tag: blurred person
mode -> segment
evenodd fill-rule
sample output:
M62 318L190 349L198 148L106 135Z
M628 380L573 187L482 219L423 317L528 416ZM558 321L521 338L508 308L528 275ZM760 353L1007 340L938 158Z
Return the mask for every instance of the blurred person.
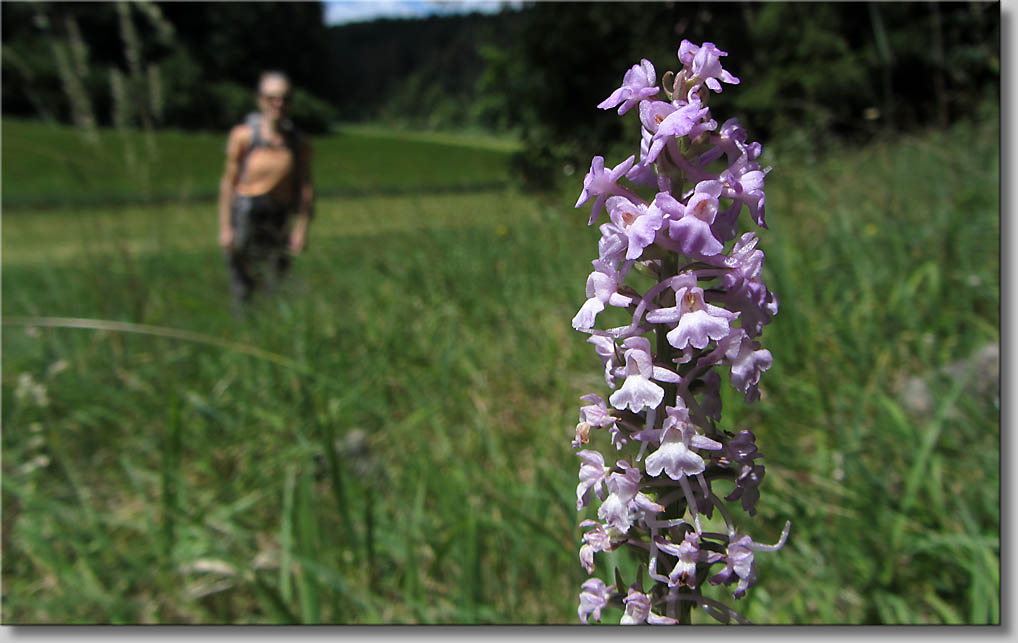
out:
M300 254L306 246L308 229L313 209L313 190L311 178L311 147L306 138L299 133L287 116L291 98L291 84L285 73L275 71L261 73L257 89L258 111L250 113L245 121L231 129L227 144L225 169L220 183L219 206L219 243L227 254L234 308L237 313L259 285L273 286L288 270L292 256Z

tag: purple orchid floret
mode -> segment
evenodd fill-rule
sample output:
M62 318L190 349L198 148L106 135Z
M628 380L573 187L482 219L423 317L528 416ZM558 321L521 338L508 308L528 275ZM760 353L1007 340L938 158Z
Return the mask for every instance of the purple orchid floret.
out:
M658 125L654 134L654 139L680 138L688 135L692 138L696 138L702 130L691 134L695 128L703 123L709 124L710 120L704 121L704 117L709 114L709 109L700 105L700 103L690 103L678 108L674 108Z
M645 101L640 104L640 119L648 139L646 151L641 147L640 165L649 165L655 163L669 140L667 135L657 136L663 123L672 115L678 113L678 117L670 123L669 127L674 129L686 122L691 130L693 124L688 121L689 112L682 112L670 102L656 101Z
M635 157L631 156L610 171L605 172L604 158L596 155L592 160L591 167L584 180L583 189L574 207L578 207L589 200L592 196L596 197L591 210L591 214L588 224L592 225L596 220L601 209L609 196L625 194L625 190L618 185L618 180L624 176L634 163Z
M613 407L621 410L628 408L634 412L639 412L646 408L657 408L664 396L664 389L652 381L652 366L650 358L645 352L630 348L625 352L626 370L626 377L623 385L610 396L609 401Z
M718 144L723 146L725 152L731 160L740 155L738 153L747 143L748 135L744 127L740 123L736 117L725 120L719 131L720 139L724 142Z
M591 425L592 427L603 428L613 425L616 420L611 414L602 397L596 394L587 394L579 399L591 403L580 408L580 420Z
M720 61L720 56L728 56L727 52L721 51L713 43L707 42L698 47L687 40L683 40L678 51L678 57L681 63L689 69L696 78L702 79L711 90L720 93L722 89L718 80L730 84L739 84L740 80L722 68Z
M740 467L735 489L724 498L729 501L740 500L744 510L751 516L756 515L756 505L760 497L759 486L765 476L765 467L761 465L754 465Z
M754 553L750 546L752 542L749 536L743 536L729 543L725 560L725 568L708 580L713 585L725 584L729 585L737 581L739 582L733 594L734 598L738 599L744 596L746 591L755 584L756 580Z
M595 572L594 554L604 551L610 551L614 549L611 539L608 533L600 523L592 520L586 520L580 523L580 527L587 527L591 528L583 535L583 544L580 549L579 556L582 565L590 575Z
M604 310L607 305L624 308L630 305L632 298L619 294L620 278L618 271L613 269L609 262L600 259L594 261L595 271L588 276L586 291L588 298L573 319L572 324L574 329L584 329L593 327L597 314Z
M696 568L699 563L710 562L716 562L723 559L723 555L718 553L699 549L700 539L696 531L686 532L683 542L677 544L671 543L659 536L655 538L655 544L658 549L677 558L677 562L669 574L668 579L670 587L685 586L691 589L696 589Z
M661 212L642 203L635 203L626 197L612 197L607 200L607 208L612 222L625 232L627 240L627 249L625 257L628 260L638 259L645 248L654 242L657 230L662 227L663 219Z
M765 200L764 187L764 179L770 168L764 170L750 169L740 173L736 173L729 170L722 171L722 177L724 184L723 197L733 200L748 207L753 220L762 228L767 228L764 219Z
M714 234L711 228L718 213L719 200L723 187L722 181L702 181L698 183L692 196L690 196L681 217L669 221L669 236L677 241L683 252L690 256L699 257L708 257L717 255L723 251L724 246Z
M680 109L670 102L659 100L649 100L641 103L639 111L640 121L644 130L651 135L651 139L656 135L662 123L672 114ZM641 161L653 161L647 157L641 157Z
M621 451L623 447L627 444L629 440L623 430L617 424L613 424L608 430L610 437L611 445L615 447L617 451Z
M673 372L664 367L653 365L649 340L643 337L630 337L623 342L626 371L626 378L623 386L610 396L609 403L619 410L627 408L634 412L640 412L644 407L656 408L663 397L665 391L651 380L666 382L677 382L680 378Z
M626 231L613 223L609 222L600 226L601 237L598 242L599 260L616 270L621 270L625 262L625 257L628 250L628 237Z
M711 138L711 142L714 146L707 154L706 160L712 161L718 159L722 154L726 156L729 165L728 171L735 173L741 173L748 170L760 169L759 163L755 162L762 152L762 145L758 142L747 142L748 136L746 131L736 118L730 118L723 123L718 131L718 135Z
M729 501L741 500L742 507L752 516L756 513L755 505L759 498L759 485L765 474L765 466L753 462L760 456L755 443L755 436L750 430L742 430L727 442L724 454L738 471L738 476L736 480L736 487L725 499Z
M607 485L609 493L599 508L597 515L599 519L604 521L606 525L611 527L623 534L627 533L632 523L631 506L639 491L640 473L638 469L629 466L624 461L619 461L619 466L623 468L624 473L614 472L609 475Z
M720 293L716 292L711 292L711 303L725 305L739 312L741 319L742 329L751 337L756 337L760 335L764 326L769 323L778 310L778 298L766 286L760 278L740 282L729 290Z
M626 598L623 599L626 609L620 621L621 625L629 625L646 623L653 624L673 624L677 622L675 619L659 615L654 613L651 608L651 601L648 595L639 591L635 588L631 588Z
M690 449L684 432L680 429L664 430L660 448L645 459L648 476L658 477L664 471L672 480L678 480L683 477L696 475L703 472L705 468L703 458Z
M727 172L734 175L738 176L750 171L764 169L758 160L763 148L759 142L742 142L738 139L741 138L740 125L736 127L728 131L730 135L737 137L734 141L728 139L725 153L728 164ZM771 171L769 166L764 173ZM723 140L718 142L724 142L725 136Z
M603 457L599 452L590 450L577 451L577 455L585 461L581 464L579 474L580 482L576 489L578 511L588 504L592 490L600 499L604 497L603 485L608 476Z
M670 307L658 309L647 314L646 318L650 323L675 325L667 334L667 340L672 346L681 350L689 346L700 349L705 348L710 341L719 341L731 333L731 322L737 318L738 314L704 302L704 290L695 284L695 278L684 275L674 278L673 283L677 305Z
M606 99L597 106L602 109L611 109L621 104L617 114L622 115L634 106L656 94L660 90L656 85L656 75L654 67L650 61L642 59L640 64L634 66L625 73L622 86L617 89Z
M688 136L691 141L700 141L705 138L705 135L709 132L716 130L717 126L717 122L713 119L705 118L694 123L693 127L689 131Z
M787 521L778 543L774 545L764 545L753 542L750 536L734 534L730 539L725 557L725 568L716 575L710 578L709 582L713 585L738 583L732 597L738 599L743 597L748 589L755 585L757 579L755 566L754 553L761 551L777 551L783 547L788 537L790 523Z
M733 386L744 394L747 402L756 401L759 397L758 385L762 372L770 368L773 360L770 351L760 348L759 343L752 340L743 331L738 342L733 344L726 353L726 357L731 364L731 381Z
M645 460L647 475L657 477L663 472L673 480L678 480L685 476L693 476L702 473L705 468L705 461L693 449L721 450L722 444L697 433L692 424L688 422L688 410L666 407L667 414L663 427L663 433L660 440L660 447Z
M734 462L741 464L751 463L759 454L755 441L755 434L749 430L742 430L732 438L728 442L725 449L725 455Z
M673 195L666 191L661 191L656 194L651 207L661 211L663 222L667 222L670 228L671 223L680 219L685 215L685 205L678 201Z
M759 241L755 232L747 232L737 240L728 256L724 258L723 265L730 269L722 278L722 287L728 289L735 287L742 281L747 281L755 279L761 274L764 257L764 253L756 248Z
M656 70L647 59L627 70L620 87L597 107L625 112L638 107L640 126L639 153L607 171L603 157L594 156L576 207L594 198L589 224L606 208L610 220L599 227L598 256L586 281L586 299L572 320L573 328L589 334L611 395L585 394L572 446L578 449L599 439L608 441L614 450L582 449L576 508L596 514L597 520L587 519L578 558L588 574L594 575L596 558L621 547L633 547L649 557L646 569L655 585L645 592L642 579L629 586L620 623L690 623L693 605L726 622L736 612L700 592L705 577L712 584L736 585L732 596L741 599L756 582L755 553L780 549L788 538L789 522L776 546L760 545L736 527L725 503L739 502L749 516L755 515L765 472L752 431L729 432L723 428L721 371L748 404L761 398L761 383L775 358L757 339L778 310L778 300L765 284L762 252L756 233L739 234L742 212L764 229L765 179L772 168L760 166L762 148L736 119L715 120L708 106L710 93L741 81L722 67L721 58L728 54L709 41L698 45L683 40L677 53L683 68L663 75L667 100L659 100ZM601 608L619 601L623 580L616 569L614 587L593 577L584 584L578 611L581 621L600 620ZM602 330L603 311L610 306L625 309L630 323ZM719 478L735 479L735 488L722 499L712 483ZM725 521L724 532L704 530L705 520L717 516ZM633 286L632 274L642 275L643 291Z
M623 473L613 473L608 477L607 486L609 494L604 500L598 511L598 518L604 521L609 526L614 528L623 534L627 533L632 525L636 514L641 512L658 513L664 511L664 507L657 504L648 496L639 490L641 475L639 468L630 466L627 462L620 460L615 466L622 469Z
M610 598L614 586L605 586L604 582L597 578L592 578L583 583L579 599L578 615L581 621L586 624L590 615L597 621L601 621L601 611L607 604Z

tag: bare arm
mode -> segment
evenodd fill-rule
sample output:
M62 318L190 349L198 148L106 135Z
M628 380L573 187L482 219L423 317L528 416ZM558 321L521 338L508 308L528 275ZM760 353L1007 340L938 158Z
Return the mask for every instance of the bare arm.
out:
M299 199L294 226L291 232L290 245L291 250L296 254L300 253L306 244L308 226L313 213L313 188L311 170L312 153L310 144L307 139L303 139L300 151L301 157L299 165L302 174L298 178L300 185Z
M236 185L239 178L240 161L245 149L249 144L250 134L247 127L242 125L232 128L227 144L226 159L225 166L219 189L219 242L222 247L227 248L232 247L233 233L230 214L231 206L234 198Z

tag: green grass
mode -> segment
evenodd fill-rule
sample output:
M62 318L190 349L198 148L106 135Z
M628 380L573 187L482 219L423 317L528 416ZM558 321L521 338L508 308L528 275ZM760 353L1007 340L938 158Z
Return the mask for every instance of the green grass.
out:
M775 467L767 502L776 517L790 512L802 531L791 550L773 558L765 573L786 577L797 566L799 577L768 588L779 610L794 609L807 621L903 623L999 623L999 397L974 394L991 374L952 368L957 378L941 376L937 370L963 361L989 342L999 342L999 153L996 130L958 127L954 131L872 147L814 168L790 170L768 208L776 214L771 237L778 250L767 259L783 307L767 343L776 357L767 392L771 394L759 411ZM927 380L935 407L927 414L909 413L903 402L902 385L913 375ZM963 156L957 155L958 139L972 144ZM805 581L816 591L794 592Z
M227 285L211 204L16 212L3 220L3 619L4 623L572 623L583 571L577 560L576 459L569 445L582 393L606 392L596 356L568 322L579 306L598 235L572 207L579 183L557 198L537 198L508 191L322 199L310 244L281 293L256 300L254 315L235 323L224 304ZM989 126L959 129L853 151L810 168L777 158L768 183L768 230L761 233L768 282L781 298L781 310L762 338L775 357L759 403L747 406L726 392L726 422L755 431L768 468L757 517L735 516L758 541L773 541L787 518L793 521L790 543L779 553L758 555L759 585L735 606L757 623L999 623L999 403L936 373L999 338L999 133ZM79 317L181 329L231 343L234 347L147 334L20 325L15 316ZM936 405L927 416L908 411L899 389L913 374L927 377ZM408 158L428 156L426 142L401 142ZM282 359L264 359L236 346L255 347ZM357 162L337 152L336 167Z
M214 134L161 131L149 135L133 130L100 129L96 142L90 142L73 128L39 122L5 118L3 122L2 150L3 206L5 210L60 206L105 206L111 203L189 202L215 199L225 160L226 132ZM313 138L313 176L318 194L324 196L457 190L504 185L509 154L516 148L512 141L474 136L394 133L378 127L344 126L335 134Z

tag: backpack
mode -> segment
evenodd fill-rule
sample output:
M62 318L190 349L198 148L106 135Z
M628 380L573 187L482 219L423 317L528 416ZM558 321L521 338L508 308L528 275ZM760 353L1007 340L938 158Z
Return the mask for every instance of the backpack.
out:
M294 168L294 192L291 208L295 209L299 206L301 190L301 180L302 172L300 151L302 140L302 135L288 118L279 123L284 139L284 143L290 150L293 156ZM250 151L258 147L269 147L269 143L261 135L260 127L262 116L259 112L250 112L243 123L252 128L252 141L240 163L239 176L243 175L246 159Z

